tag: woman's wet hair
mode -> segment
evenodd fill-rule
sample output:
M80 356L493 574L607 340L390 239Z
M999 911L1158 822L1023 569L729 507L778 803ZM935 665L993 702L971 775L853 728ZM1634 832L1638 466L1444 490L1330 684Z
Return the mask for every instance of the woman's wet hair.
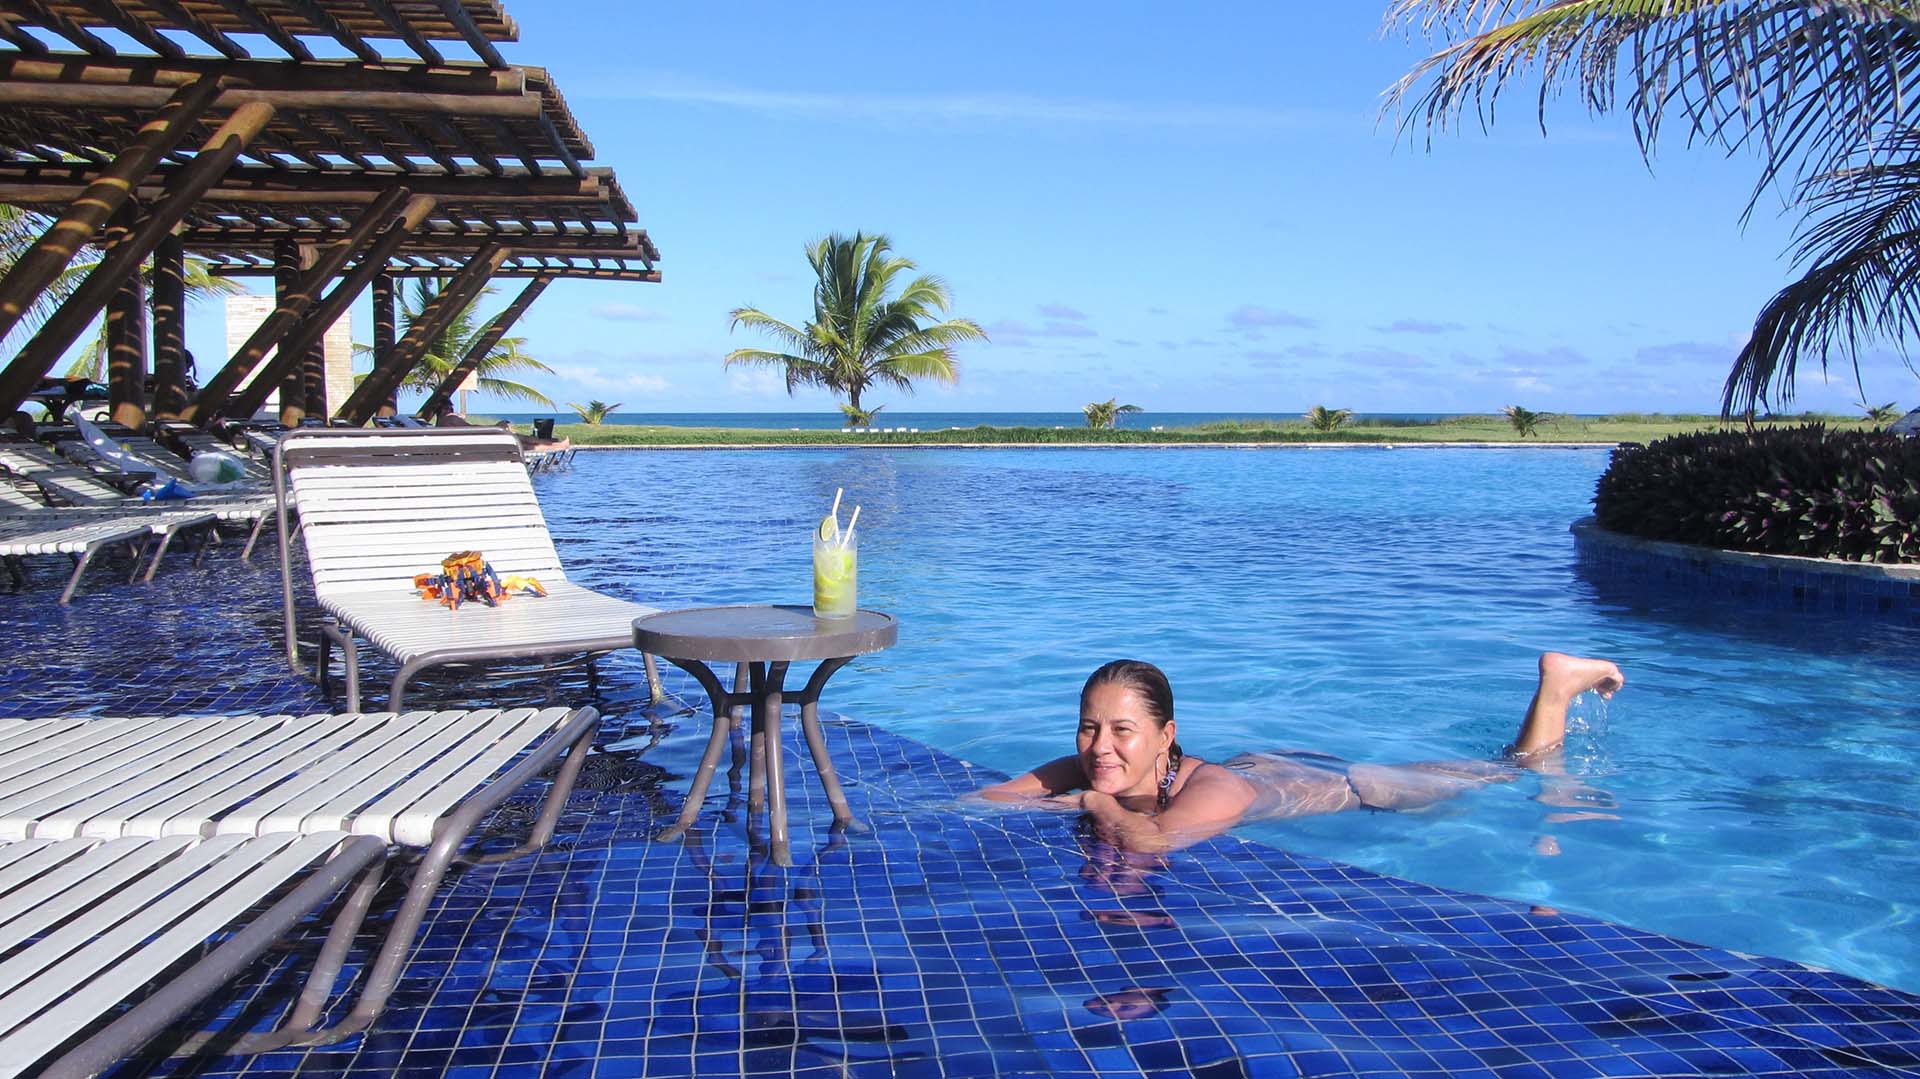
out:
M1118 684L1132 691L1144 704L1149 715L1161 729L1174 718L1174 700L1169 680L1158 667L1148 662L1130 659L1121 659L1106 663L1091 674L1084 685L1079 704L1084 712L1089 694L1099 685ZM1173 779L1177 776L1183 756L1183 752L1176 739L1168 748L1168 773L1160 784L1157 801L1162 808L1167 804Z

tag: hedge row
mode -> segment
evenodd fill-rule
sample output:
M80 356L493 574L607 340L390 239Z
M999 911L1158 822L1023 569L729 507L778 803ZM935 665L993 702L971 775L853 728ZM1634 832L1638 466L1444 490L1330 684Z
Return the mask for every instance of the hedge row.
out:
M1881 563L1920 563L1920 440L1873 432L1836 431L1814 424L1752 432L1702 432L1618 447L1596 488L1595 515L1602 527L1637 536L1738 550Z

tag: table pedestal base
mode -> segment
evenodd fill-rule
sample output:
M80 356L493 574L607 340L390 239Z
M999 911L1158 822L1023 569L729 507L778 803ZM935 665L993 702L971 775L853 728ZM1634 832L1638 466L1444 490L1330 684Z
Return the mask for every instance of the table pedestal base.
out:
M748 688L729 691L705 662L664 657L699 681L711 700L715 725L676 823L655 837L665 842L681 838L697 819L715 772L728 746L737 708L746 707L750 714L750 745L749 812L768 812L771 854L776 865L792 865L787 822L781 725L788 661L740 663L747 675ZM827 681L853 657L823 660L794 699L800 704L802 729L837 825L858 830L864 827L853 818L826 747L818 716L818 700Z

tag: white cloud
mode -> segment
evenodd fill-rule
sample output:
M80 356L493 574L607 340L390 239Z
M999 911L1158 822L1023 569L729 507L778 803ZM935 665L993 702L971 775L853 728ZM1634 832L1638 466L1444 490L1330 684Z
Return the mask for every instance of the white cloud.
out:
M636 80L622 85L584 88L594 97L635 99L721 107L788 116L799 115L847 123L894 121L921 126L931 122L982 124L1012 123L1084 127L1249 130L1297 130L1350 125L1355 116L1323 111L1267 109L1220 103L1154 104L1135 102L1039 97L1015 94L959 94L895 95L765 90L667 78L647 82ZM569 94L581 97L582 91L569 86Z
M662 320L666 317L664 313L632 304L613 302L598 305L591 309L594 315L604 318L622 321L649 322Z
M727 369L728 387L733 394L760 397L781 397L787 394L784 373L770 369L733 367Z
M1271 309L1257 305L1241 305L1228 315L1228 321L1231 327L1243 331L1256 331L1262 328L1310 328L1318 324L1314 320L1294 313Z

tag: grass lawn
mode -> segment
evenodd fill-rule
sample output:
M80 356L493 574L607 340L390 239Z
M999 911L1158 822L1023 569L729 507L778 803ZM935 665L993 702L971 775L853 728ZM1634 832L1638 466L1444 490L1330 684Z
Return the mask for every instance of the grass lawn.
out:
M1640 442L1706 429L1739 429L1740 421L1725 422L1711 415L1621 414L1595 418L1567 417L1542 424L1535 435L1524 440L1501 415L1460 416L1433 422L1358 423L1327 435L1314 430L1303 421L1228 421L1157 431L1129 427L1113 430L979 427L957 430L923 430L916 434L844 434L836 430L805 430L568 424L556 426L555 434L582 446L756 446L835 445L1319 443L1575 442L1601 444ZM1870 425L1862 419L1808 414L1771 421L1762 426L1824 422L1834 428L1863 429ZM516 428L530 434L528 424Z

